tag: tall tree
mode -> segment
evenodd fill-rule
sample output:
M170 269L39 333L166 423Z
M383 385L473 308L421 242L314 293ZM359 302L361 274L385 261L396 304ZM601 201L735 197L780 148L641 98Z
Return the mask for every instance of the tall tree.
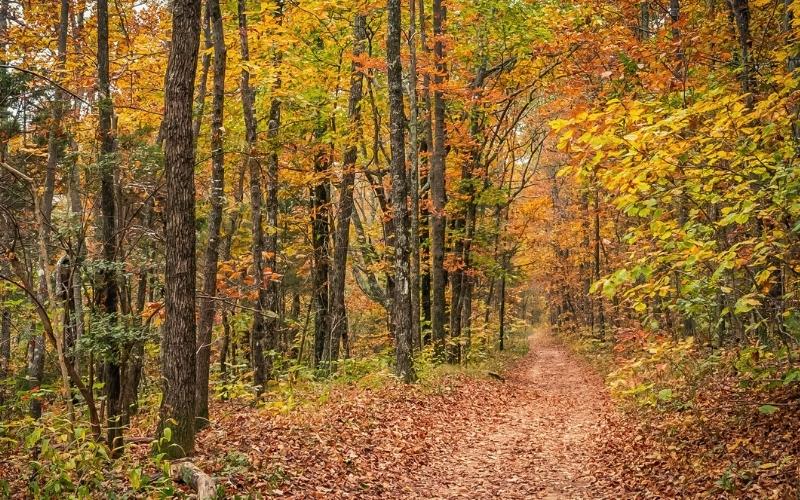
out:
M109 324L115 323L118 304L118 295L116 265L117 238L116 223L116 205L114 179L115 175L114 140L112 133L113 103L110 91L110 75L108 0L99 0L97 6L98 52L98 88L100 95L98 106L99 112L98 135L100 143L100 193L101 207L100 234L104 264L101 269L100 282L95 298L100 313L104 315ZM106 395L107 419L107 438L113 454L121 453L122 442L122 426L121 375L119 346L114 346L104 366L104 379Z
M409 92L410 121L409 125L410 184L411 210L410 226L411 250L410 276L411 298L411 330L413 346L417 349L421 348L422 343L420 321L420 264L420 233L419 162L419 111L417 81L417 45L418 41L417 30L416 0L409 0L409 28L407 41L409 48Z
M280 150L279 133L281 129L281 112L282 104L279 96L273 95L270 103L267 129L268 149L266 171L266 221L268 229L264 243L264 250L266 254L266 265L273 274L277 276L279 247L278 234L279 227L278 223L279 207L278 193L279 189L279 172L278 157ZM266 297L265 308L267 312L264 325L265 331L266 348L269 352L276 350L280 324L279 306L281 302L280 287L280 282L273 277L266 284ZM282 84L280 69L282 58L282 53L277 47L273 47L272 63L275 74L275 79L272 91L277 92ZM283 21L285 4L285 0L275 0L275 7L273 11L273 17L276 24L280 25ZM267 377L271 375L272 357L267 357Z
M267 305L267 291L264 279L264 238L262 209L263 201L263 194L260 162L257 151L257 124L255 114L255 91L250 84L250 71L243 64L241 79L241 96L245 126L245 134L247 149L245 156L250 177L250 189L251 203L253 271L254 283L258 291L256 311L254 313L250 339L250 348L251 364L254 373L253 382L259 392L263 390L268 376L265 355L265 312ZM248 22L246 14L246 0L238 0L238 17L240 40L241 60L247 63L250 59L248 32Z
M430 228L431 264L431 325L436 354L440 359L445 353L445 295L446 279L444 267L445 235L445 146L445 106L442 88L445 73L443 29L445 16L445 8L442 4L442 0L434 0L433 7L434 58L435 62L432 123L433 147L429 176L432 210Z
M11 358L11 312L7 309L2 309L0 312L0 377L5 377L8 373L9 365Z
M159 435L163 435L164 429L171 428L172 442L166 451L169 456L176 458L191 454L194 449L195 427L196 339L195 306L195 250L196 246L194 169L195 155L192 125L192 107L199 48L201 8L201 0L175 0L172 4L172 40L166 75L164 127L164 146L167 196L165 210L166 232L165 328L161 346L162 372L164 391L160 412Z
M329 296L329 274L330 268L328 244L330 229L330 183L328 179L329 157L324 144L318 142L314 162L314 184L310 187L313 262L312 275L312 300L314 312L314 364L316 365L323 360L325 344L330 345ZM315 134L317 140L321 140L325 132L325 126L318 114L318 122Z
M208 406L209 390L208 386L213 322L216 312L217 272L224 201L224 142L223 137L225 86L227 55L219 0L207 0L213 43L214 58L212 119L211 128L212 172L210 199L211 211L209 215L208 240L203 263L203 285L199 312L198 337L196 398L198 426L203 427L208 420L209 412Z
M389 121L391 160L390 165L392 184L391 183L392 215L394 226L394 292L392 308L392 323L394 327L396 359L395 369L398 376L407 382L413 381L415 377L412 354L410 267L409 216L408 201L408 186L405 162L405 119L403 107L403 97L401 51L401 0L387 0L388 27L387 34L387 49L389 104Z
M358 61L364 50L364 45L367 39L366 24L366 16L357 13L354 20L353 33L353 42L349 100L348 101L348 133L347 145L343 156L342 179L339 185L339 199L336 215L336 224L334 230L334 252L330 278L331 306L330 320L331 324L330 346L325 349L325 359L332 362L338 359L341 342L348 337L348 322L345 301L345 285L350 227L354 206L354 185L358 152L357 136L361 120L361 102L363 94L363 73Z
M421 194L420 211L420 228L419 233L421 257L421 272L420 283L422 318L427 327L422 342L426 344L431 333L431 289L430 218L430 187L428 182L428 188L423 190ZM430 152L433 142L432 113L432 106L430 86L431 82L430 71L422 73L422 100L424 112L424 118L421 123L423 130L419 148L420 160L424 166L423 170L430 179ZM425 0L418 0L419 34L421 48L426 58L430 56L430 48L428 43L427 26L425 11ZM419 179L420 184L423 179Z

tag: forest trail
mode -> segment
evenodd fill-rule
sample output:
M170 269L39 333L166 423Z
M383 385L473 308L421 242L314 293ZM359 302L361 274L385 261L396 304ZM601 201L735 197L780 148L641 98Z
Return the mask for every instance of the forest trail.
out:
M599 447L615 420L615 413L600 376L589 366L555 341L546 329L538 329L530 338L530 352L520 365L508 375L507 383L517 386L513 403L499 408L487 407L486 412L497 412L488 418L484 418L463 437L455 451L434 452L428 464L415 476L414 493L425 498L585 498L617 497L623 492L607 482L606 476L593 473L603 467L596 463Z

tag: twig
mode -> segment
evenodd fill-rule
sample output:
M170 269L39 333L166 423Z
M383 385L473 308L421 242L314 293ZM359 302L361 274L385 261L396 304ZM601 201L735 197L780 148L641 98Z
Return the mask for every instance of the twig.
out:
M17 170L4 162L0 162L0 166L1 166L7 170L13 175L22 179L27 182L31 184L35 181L30 177Z
M90 107L93 105L75 93L64 87L55 81L41 74L29 69L19 67L14 65L4 64L0 64L0 68L11 69L34 76L38 78L46 81Z

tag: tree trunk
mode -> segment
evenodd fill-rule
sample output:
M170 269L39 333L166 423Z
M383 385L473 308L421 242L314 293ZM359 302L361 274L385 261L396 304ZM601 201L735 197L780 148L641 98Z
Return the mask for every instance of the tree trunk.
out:
M650 9L649 0L644 1L640 2L640 8L639 31L638 35L640 40L647 40L650 35Z
M0 313L0 378L4 378L8 375L11 356L11 314L9 310L3 309Z
M412 354L411 323L410 257L408 191L405 163L404 127L405 121L403 106L402 67L400 55L401 39L401 9L400 0L387 0L388 27L387 38L387 49L389 104L390 113L389 120L391 160L392 193L394 232L394 298L392 306L392 314L395 337L396 362L395 373L407 383L415 379Z
M422 254L420 261L425 263L422 267L420 280L422 316L425 325L422 343L426 344L430 342L431 332L431 291L430 216L429 204L430 190L426 188L421 195L424 200L421 205L419 237ZM420 144L420 151L424 168L421 174L429 176L430 170L430 159L428 153L433 143L432 116L432 107L430 87L430 74L426 71L423 75L423 100L425 115L422 125L424 134ZM425 0L419 0L418 7L421 48L426 55L431 54L428 46L425 10Z
M474 198L474 191L470 187L465 226L466 224L462 255L463 269L461 275L461 297L459 301L461 318L460 323L462 331L466 336L459 352L459 361L464 361L470 347L471 339L472 300L473 286L473 276L470 269L472 261L471 256L471 247L476 225L477 209Z
M739 76L741 85L741 91L744 93L752 93L755 89L755 76L752 61L752 39L750 31L750 9L748 0L729 0L735 22L740 52L739 56L740 60L741 72ZM746 100L748 107L752 107L754 100L751 94Z
M599 281L601 273L600 251L601 245L600 219L599 198L600 194L599 189L595 186L594 199L594 230L593 267L595 281ZM604 306L602 298L597 299L599 331L599 339L605 338L605 323Z
M345 286L351 217L354 209L354 185L357 156L357 143L356 138L361 124L361 110L360 105L363 93L363 74L359 64L355 61L364 51L364 44L367 38L366 25L366 16L359 14L355 17L353 32L354 42L352 55L354 60L351 69L350 91L348 105L348 117L350 130L353 138L343 154L343 173L339 191L339 201L336 216L336 224L334 232L334 254L330 278L331 308L330 318L331 324L330 347L326 349L325 359L330 362L334 362L339 358L340 343L348 338L348 323L345 302Z
M205 101L207 90L207 83L211 60L211 50L213 46L211 31L211 10L210 12L211 3L207 2L205 8L203 19L204 49L201 61L201 72L198 91L195 106L195 115L193 125L193 136L196 144L202 124L205 108Z
M209 233L203 266L203 294L200 300L198 335L196 396L197 414L197 429L205 427L208 421L209 377L212 331L216 309L217 277L221 228L224 205L224 143L223 138L225 77L227 58L219 0L208 0L207 6L212 27L214 54L212 129L211 145L212 153L212 183L210 195Z
M268 231L265 237L264 248L266 255L266 266L273 273L278 273L278 254L279 250L278 229L279 202L278 198L279 182L278 157L280 146L279 135L281 124L281 110L282 104L280 98L274 96L270 104L267 134L269 153L267 157L266 180L267 197L266 202L266 212ZM277 347L280 325L280 280L271 278L266 284L266 303L265 307L267 312L265 319L265 346L268 352L274 352ZM277 91L281 86L280 65L283 55L274 48L273 63L276 79L272 90ZM276 0L276 7L272 14L276 23L280 25L283 19L284 0ZM267 378L271 377L272 365L273 361L271 355L266 358L266 368Z
M115 175L114 140L111 129L113 112L113 103L110 92L109 59L108 0L99 0L97 8L98 30L98 83L100 95L99 110L100 170L101 228L100 232L103 257L105 265L100 275L100 283L96 295L97 305L102 314L106 315L110 324L115 322L119 299L117 284L116 262L116 203L114 179ZM107 413L107 440L114 456L120 455L122 448L122 423L120 346L113 346L110 358L104 361L104 373Z
M436 62L436 72L433 80L436 86L433 93L433 151L429 176L432 206L431 223L431 274L432 278L431 324L436 354L440 360L445 354L445 294L446 280L444 268L445 224L445 122L445 107L441 86L446 68L444 61L443 25L445 17L445 9L441 0L433 0L434 57Z
M85 234L83 228L77 239L74 252L72 256L72 272L73 302L72 306L75 331L75 340L78 341L83 337L84 327L83 296L81 271L81 267L86 253ZM80 179L79 168L76 161L71 161L70 168L68 186L70 205L70 215L77 220L83 220L83 207L81 203L80 192ZM75 356L75 369L79 370L79 361L77 356ZM77 150L77 145L71 149Z
M191 454L194 448L195 427L196 339L195 306L195 288L196 256L194 167L195 157L192 124L192 106L199 48L201 7L201 0L174 0L172 4L172 43L167 69L167 85L165 91L164 144L167 197L165 209L166 230L165 323L161 349L164 392L160 412L159 437L168 426L172 431L172 441L165 451L170 458L177 458Z
M124 371L122 379L122 399L123 421L126 425L130 422L130 417L138 412L138 395L141 382L145 355L144 346L145 340L137 340L129 349L127 355L127 363L122 367ZM148 290L152 293L152 286L148 286L152 279L151 272L146 265L139 271L134 311L137 325L141 327L144 323L141 318L147 299ZM154 219L153 212L153 202L152 197L145 205L141 216L144 227L152 228ZM144 244L143 253L147 261L151 261L153 254L153 243L147 240Z
M267 377L267 369L265 355L265 326L264 313L267 301L267 292L264 281L264 264L263 260L264 246L262 207L262 188L261 169L256 150L257 132L255 114L255 91L250 87L250 72L243 65L241 80L241 92L247 147L246 160L250 177L250 188L253 242L252 246L254 283L258 290L257 309L254 315L250 338L250 349L251 365L254 372L253 381L258 393L263 392ZM249 61L249 47L245 0L238 0L238 13L241 48L241 59L245 62Z
M416 0L409 0L409 23L408 42L410 59L409 70L409 102L411 116L409 125L410 159L411 164L410 173L410 195L411 199L410 236L411 259L410 266L411 312L411 327L412 345L416 351L420 350L422 345L420 319L420 239L419 234L420 230L419 167L419 141L418 137L419 115L417 84L417 59L416 50L417 46L416 25Z
M312 287L314 310L314 365L316 366L326 357L330 360L330 353L326 356L324 352L326 345L330 346L329 295L329 272L330 268L328 244L330 229L330 184L328 178L329 158L324 145L320 143L314 159L314 171L316 180L310 191L311 201L312 246L313 252ZM316 136L320 141L325 131L325 126L319 122ZM323 120L318 115L318 122Z
M499 288L499 350L502 351L505 349L505 321L506 299L506 288L507 260L505 252L504 252L501 258L501 273Z

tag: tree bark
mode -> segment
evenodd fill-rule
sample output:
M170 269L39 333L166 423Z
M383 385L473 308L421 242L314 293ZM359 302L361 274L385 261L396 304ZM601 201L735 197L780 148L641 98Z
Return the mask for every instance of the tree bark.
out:
M740 52L740 60L741 70L740 77L741 91L747 94L752 93L755 89L755 78L752 57L752 39L750 31L750 9L748 0L728 0L735 22ZM752 107L754 102L753 96L749 95L746 100L748 107ZM676 2L679 0L671 0Z
M267 377L267 369L265 355L265 324L264 311L266 310L267 292L264 280L264 245L262 203L263 192L262 188L261 169L257 151L257 134L255 112L255 92L250 85L250 72L243 66L241 78L241 94L247 146L246 160L250 177L251 214L253 239L252 246L254 283L258 291L257 307L254 315L250 338L250 350L251 364L254 373L253 381L258 393L263 392ZM238 0L238 8L241 54L242 61L247 62L250 58L245 0Z
M3 309L0 313L0 378L5 378L8 374L11 356L11 314L9 310Z
M421 257L421 274L420 283L422 316L424 325L424 332L422 336L422 344L430 343L431 331L431 269L430 236L431 232L429 203L430 189L423 189L420 216L420 232L419 230ZM423 129L423 137L421 141L419 150L422 157L421 161L424 167L421 174L429 177L430 169L430 158L428 154L433 144L432 115L432 105L430 87L430 73L424 72L422 80L422 92L425 116L422 122ZM419 0L418 6L420 43L423 51L427 56L431 53L427 41L427 31L424 0Z
M348 115L350 139L343 156L343 174L339 189L339 200L336 216L336 224L334 232L334 253L330 279L331 305L331 327L330 346L326 351L326 361L335 362L339 357L340 343L348 338L348 323L345 302L345 285L351 220L354 208L354 186L357 155L357 140L361 119L361 109L360 105L363 94L363 74L359 64L354 60L364 53L364 44L367 38L366 25L366 16L359 14L355 17L353 32L353 62L351 68L350 91L348 105Z
M392 306L392 314L395 337L396 374L406 382L412 382L415 378L412 355L411 322L410 257L408 191L405 163L405 122L403 102L401 51L401 7L400 0L387 0L388 27L387 38L387 49L389 104L389 120L391 155L392 197L394 230L394 298Z
M268 232L265 237L264 248L266 255L266 265L271 272L278 274L278 254L279 250L278 231L279 202L278 198L279 182L279 173L278 156L280 149L279 135L281 124L281 112L282 104L280 98L273 97L270 104L267 134L269 153L267 157L266 180L266 212ZM273 278L266 283L265 324L265 345L268 352L274 352L277 347L280 325L280 280ZM282 60L282 53L274 48L273 64L276 75L273 91L277 90L281 87L280 64ZM280 25L283 19L284 11L284 0L276 0L276 4L273 14L276 23ZM267 378L271 377L273 359L271 353L266 359Z
M434 85L433 100L433 151L429 176L431 201L432 201L431 228L431 314L431 325L436 355L440 360L445 354L445 294L446 280L444 268L445 224L445 140L445 105L441 87L446 69L444 60L443 25L445 17L445 8L442 4L442 0L433 0L433 11L434 54L436 70L433 80Z
M201 7L201 0L174 0L172 6L172 43L167 69L167 85L165 91L164 142L167 197L165 209L166 230L165 323L161 350L164 391L160 412L159 435L168 427L172 429L172 441L165 451L170 458L177 458L191 454L194 448L195 426L196 340L195 305L195 250L196 246L194 169L195 157L192 124L192 106L199 48Z
M96 295L97 306L102 314L106 315L110 324L115 322L119 299L116 268L116 203L114 179L115 175L114 140L112 133L113 102L110 93L108 13L108 0L99 0L97 5L98 39L98 84L100 95L99 110L100 172L101 188L101 228L100 232L104 265L100 275L100 283ZM114 457L122 452L122 423L120 346L113 346L110 358L104 361L104 379L106 395L107 417L107 441Z
M227 58L222 19L219 0L207 0L213 40L214 56L212 127L211 145L212 153L212 183L210 195L211 210L209 216L208 240L203 265L203 294L200 300L198 335L196 396L196 413L198 429L205 427L208 421L209 377L212 331L216 311L217 271L219 257L220 235L224 205L224 143L223 138L225 78Z
M501 259L501 273L499 288L499 348L500 351L504 351L505 347L505 326L506 294L506 285L507 263L508 259L504 250Z
M201 60L201 72L198 91L195 106L195 115L193 125L193 136L196 143L200 131L204 115L208 76L211 62L211 54L210 50L213 48L213 44L211 30L211 10L210 12L211 3L207 2L205 7L203 19L204 49Z
M601 268L600 253L601 243L600 216L599 199L600 195L599 188L595 185L594 192L593 208L594 226L593 231L594 235L593 256L594 261L593 266L594 277L595 281L599 281L601 274ZM602 298L597 298L599 332L599 338L602 339L605 337L605 321L604 306Z
M419 117L417 82L417 54L416 17L416 0L409 0L409 23L408 42L410 59L409 66L409 103L411 116L409 125L410 159L411 164L410 173L410 186L411 208L410 223L411 253L410 274L411 304L411 329L412 345L415 350L420 350L422 345L420 318L420 233L419 164L419 141L418 137Z
M312 286L314 317L314 365L316 366L323 360L325 345L330 346L329 295L329 275L330 267L328 245L328 239L330 231L330 215L329 211L330 199L330 184L328 178L329 158L323 144L317 144L318 149L314 159L314 171L316 182L310 189L311 205L312 245L313 255ZM319 141L324 136L325 126L321 122L315 135ZM318 115L318 121L323 120Z

